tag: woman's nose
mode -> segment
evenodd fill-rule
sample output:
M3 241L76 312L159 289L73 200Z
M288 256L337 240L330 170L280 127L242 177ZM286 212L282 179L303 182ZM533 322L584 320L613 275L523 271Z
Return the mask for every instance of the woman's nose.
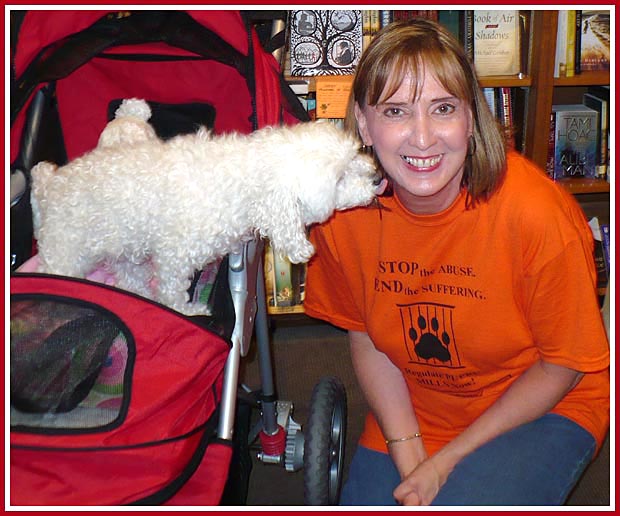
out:
M429 147L433 144L434 137L432 120L428 116L422 115L413 116L409 125L409 134L408 143L413 146L421 150L427 149Z

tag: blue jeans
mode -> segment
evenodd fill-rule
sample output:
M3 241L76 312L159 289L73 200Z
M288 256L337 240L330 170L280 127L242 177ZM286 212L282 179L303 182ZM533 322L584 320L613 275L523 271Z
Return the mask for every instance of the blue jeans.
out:
M499 506L562 505L594 455L596 443L592 435L573 421L555 414L547 414L537 420L514 429L483 445L458 463L432 503L433 506ZM397 505L391 492L400 484L400 477L389 455L358 446L351 463L348 478L342 490L340 505L381 506Z

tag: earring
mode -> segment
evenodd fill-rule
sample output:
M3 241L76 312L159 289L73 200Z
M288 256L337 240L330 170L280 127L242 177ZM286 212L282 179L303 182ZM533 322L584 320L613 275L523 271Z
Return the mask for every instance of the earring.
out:
M472 156L475 154L477 145L474 137L473 134L469 136L467 156Z
M360 147L360 152L366 155L374 157L374 150L372 145L368 146L369 145L362 144L361 149Z

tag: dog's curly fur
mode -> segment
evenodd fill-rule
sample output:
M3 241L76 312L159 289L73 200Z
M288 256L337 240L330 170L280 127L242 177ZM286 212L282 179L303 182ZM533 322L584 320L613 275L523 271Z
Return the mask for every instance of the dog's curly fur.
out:
M157 300L185 314L204 313L204 306L190 305L187 292L193 273L219 257L239 250L245 241L258 237L270 238L274 250L296 263L308 261L314 250L306 235L306 225L325 221L334 211L369 204L375 196L377 174L371 159L358 153L359 141L326 122L313 122L284 127L267 127L249 135L233 134L215 136L205 129L162 142L149 124L150 110L145 102L134 99L124 102L103 132L95 149L61 167L43 161L32 169L32 202L34 226L40 260L39 271L83 278L98 266L116 275L117 286ZM156 284L156 293L151 292L149 284Z

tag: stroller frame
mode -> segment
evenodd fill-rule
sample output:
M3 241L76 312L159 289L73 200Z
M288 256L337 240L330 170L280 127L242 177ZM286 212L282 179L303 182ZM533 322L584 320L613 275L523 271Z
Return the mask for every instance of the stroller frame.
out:
M239 375L241 359L247 356L253 336L256 342L261 387L258 396L260 415L258 434L261 450L257 456L262 462L284 466L287 471L297 471L304 468L304 487L305 503L309 505L331 505L337 503L341 486L346 428L346 392L336 377L323 377L313 390L309 416L305 433L299 424L293 420L293 402L277 400L270 354L270 341L262 256L264 246L262 240L252 240L244 245L241 252L227 255L228 285L235 312L234 326L230 339L232 346L225 365L217 433L219 439L232 441L235 431L237 401L239 397ZM34 164L33 148L37 139L41 137L41 120L47 99L45 87L34 94L22 135L22 148L19 166L11 172L11 207L17 207L22 199L28 196L29 170ZM272 38L281 37L284 26L282 18L273 21ZM25 214L12 210L12 219ZM266 11L262 16L273 16L272 12ZM19 259L11 265L19 265Z

